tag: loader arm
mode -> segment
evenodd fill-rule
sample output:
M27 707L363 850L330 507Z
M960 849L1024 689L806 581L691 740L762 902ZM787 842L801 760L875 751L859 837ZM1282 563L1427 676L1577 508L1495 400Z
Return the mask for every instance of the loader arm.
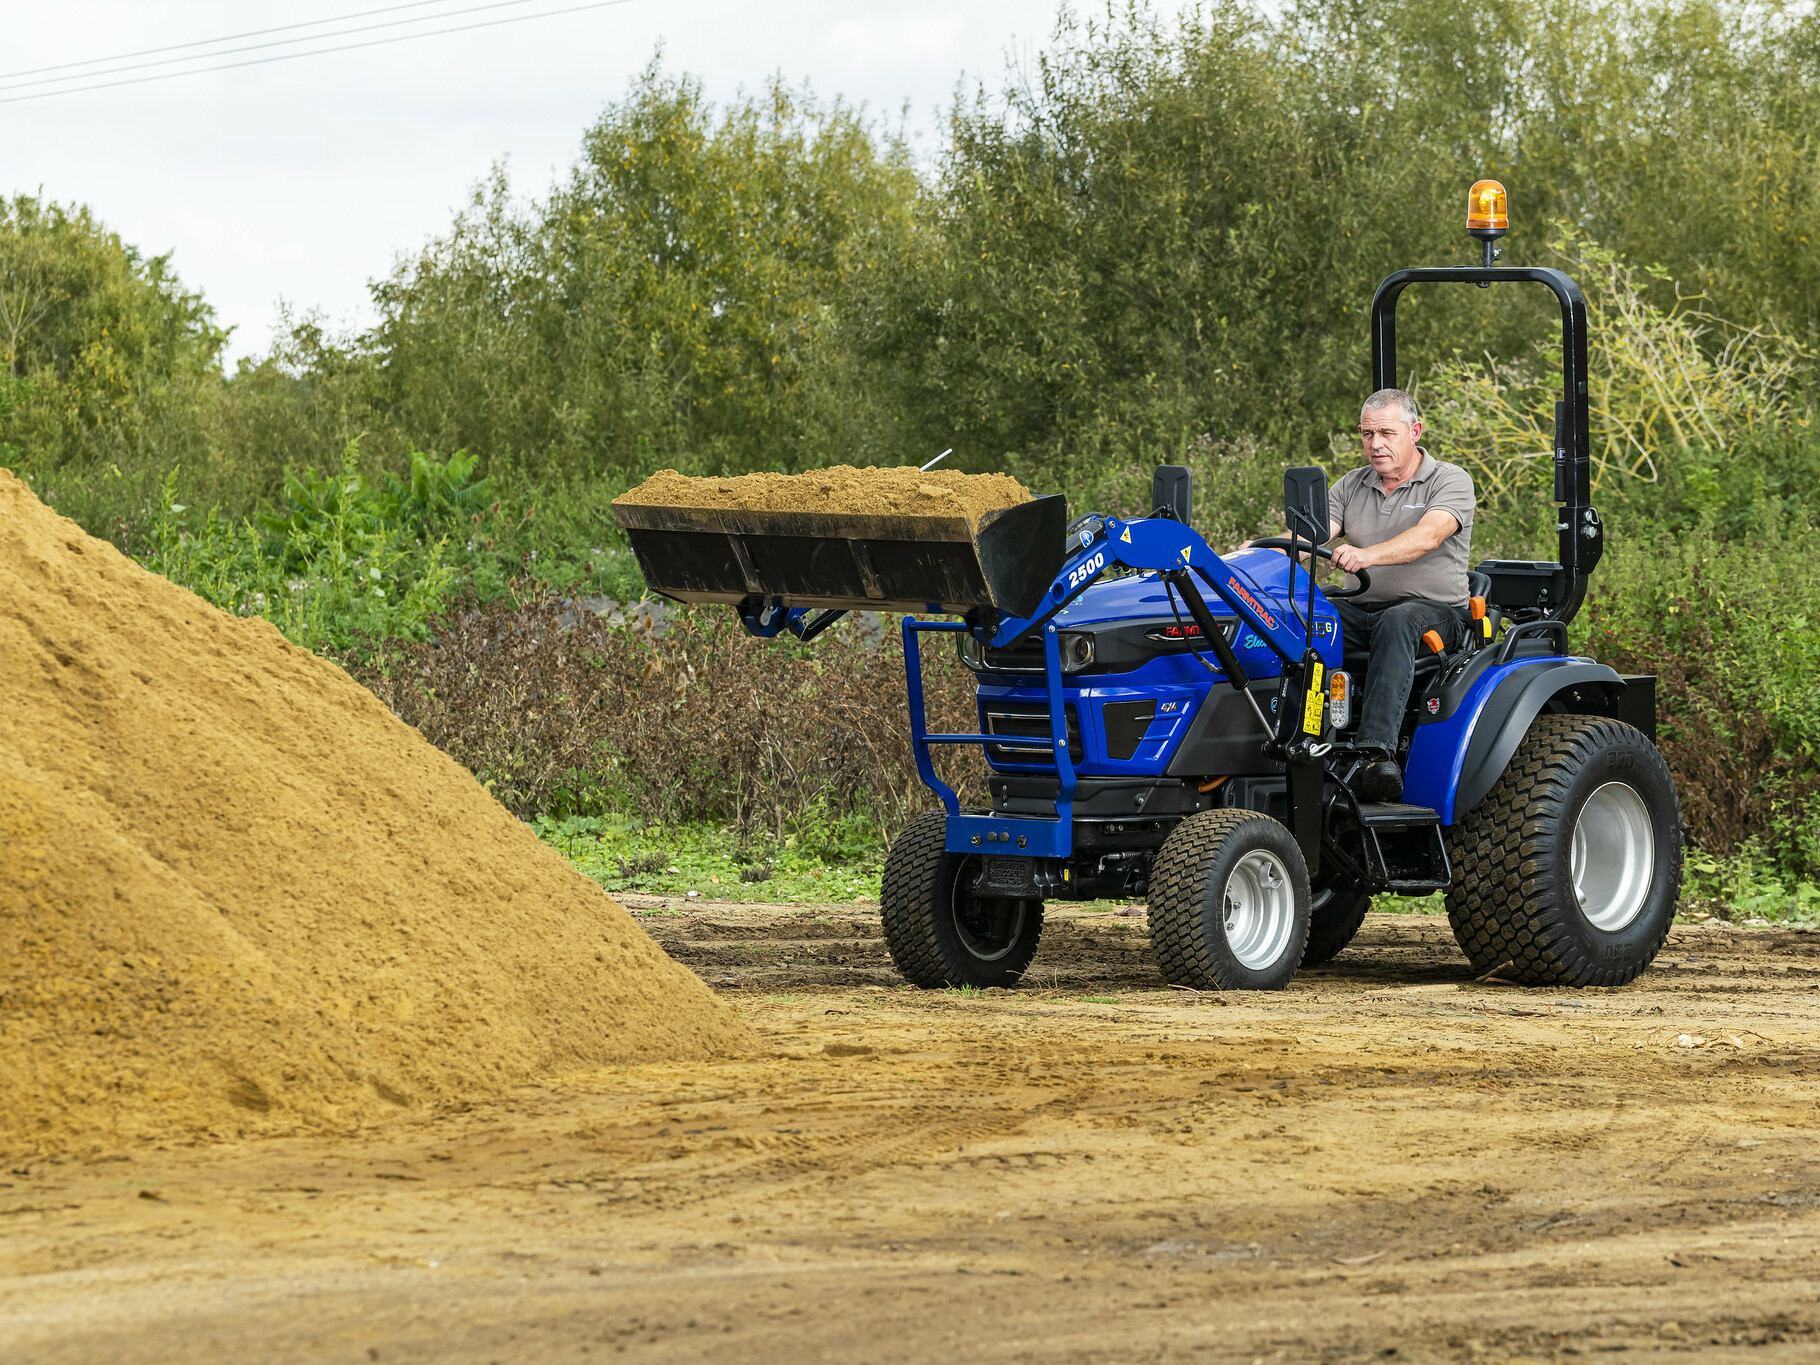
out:
M1301 623L1265 605L1260 588L1238 569L1224 561L1194 529L1180 522L1161 517L1130 521L1108 518L1099 532L1067 560L1053 582L1042 608L1030 617L1003 617L989 636L976 630L982 642L1003 649L1051 621L1060 611L1115 565L1167 575L1193 573L1288 666L1299 664L1309 643ZM1201 603L1197 592L1182 593L1191 613ZM1218 650L1223 639L1214 631L1208 643ZM1243 675L1228 679L1237 687L1243 687ZM1234 664L1222 658L1229 671Z

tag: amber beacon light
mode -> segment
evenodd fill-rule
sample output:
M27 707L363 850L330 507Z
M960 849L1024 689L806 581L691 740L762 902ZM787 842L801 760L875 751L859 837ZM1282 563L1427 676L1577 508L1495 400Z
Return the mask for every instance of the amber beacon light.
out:
M1484 254L1483 265L1489 268L1502 253L1492 243L1509 233L1509 225L1507 192L1502 184L1494 180L1481 180L1474 183L1469 192L1467 232L1482 241Z

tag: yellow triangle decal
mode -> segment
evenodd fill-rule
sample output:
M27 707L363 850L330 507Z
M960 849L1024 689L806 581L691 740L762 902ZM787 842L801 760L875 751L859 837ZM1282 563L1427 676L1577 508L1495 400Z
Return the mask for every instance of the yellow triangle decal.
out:
M1131 538L1129 528L1126 528L1121 535L1121 540L1126 543L1131 543Z

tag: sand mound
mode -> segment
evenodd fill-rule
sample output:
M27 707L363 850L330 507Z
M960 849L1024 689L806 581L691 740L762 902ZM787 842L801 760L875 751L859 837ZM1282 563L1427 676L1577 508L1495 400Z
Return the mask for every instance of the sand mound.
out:
M40 504L20 481L0 469L0 1152L94 1148L140 1137L345 1126L404 1109L445 1108L553 1070L744 1051L751 1037L732 1011L660 951L617 904L543 845L449 760L334 666L290 645L266 622L233 618L140 567Z
M863 469L842 465L793 475L763 472L733 477L689 477L672 470L662 470L613 501L617 504L752 511L820 512L877 515L964 516L976 524L986 513L1031 500L1032 494L1018 481L1004 474L973 475L945 470L922 471L914 466Z

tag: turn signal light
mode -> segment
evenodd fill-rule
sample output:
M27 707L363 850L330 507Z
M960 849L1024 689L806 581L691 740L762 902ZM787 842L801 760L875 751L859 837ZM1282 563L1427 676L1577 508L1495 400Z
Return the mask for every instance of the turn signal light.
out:
M1470 188L1467 230L1470 234L1487 238L1505 235L1509 230L1507 191L1502 184L1494 180L1479 180Z
M1329 720L1334 730L1342 730L1349 727L1351 720L1351 678L1348 672L1336 669L1329 677Z

